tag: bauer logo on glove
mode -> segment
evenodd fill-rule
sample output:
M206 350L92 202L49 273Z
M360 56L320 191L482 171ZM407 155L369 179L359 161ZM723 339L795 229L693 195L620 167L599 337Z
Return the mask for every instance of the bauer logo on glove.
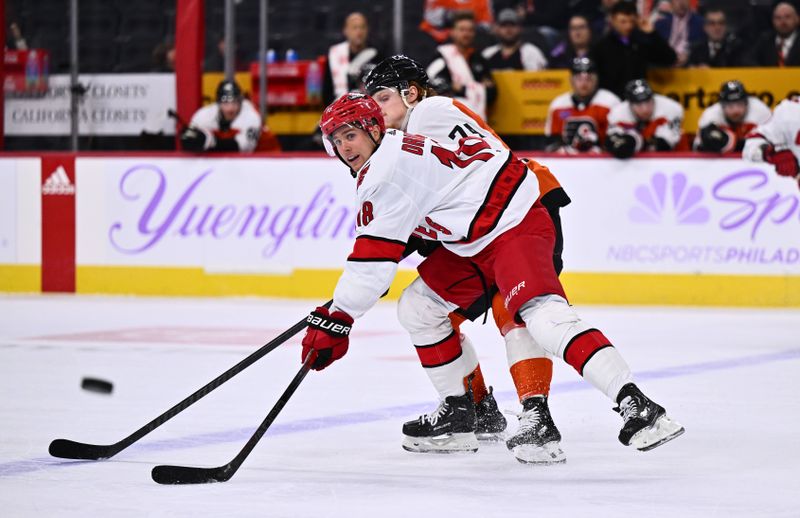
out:
M307 317L308 329L302 341L302 352L301 361L304 361L309 354L314 354L311 365L314 370L322 370L345 355L349 347L349 334L353 321L352 317L341 311L330 312L326 307L319 307Z

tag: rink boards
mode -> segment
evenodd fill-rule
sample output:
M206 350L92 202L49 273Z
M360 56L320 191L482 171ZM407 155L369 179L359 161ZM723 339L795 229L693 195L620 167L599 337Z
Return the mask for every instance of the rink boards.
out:
M167 156L62 155L0 158L0 291L48 291L174 295L251 295L329 298L352 244L354 228L354 183L338 160L313 156L267 158ZM734 159L674 158L655 157L624 161L602 158L547 158L539 159L555 173L574 202L562 211L565 240L563 280L573 302L592 303L800 306L800 194L795 182L777 176L770 167ZM395 298L413 277L418 257L404 262L389 296Z

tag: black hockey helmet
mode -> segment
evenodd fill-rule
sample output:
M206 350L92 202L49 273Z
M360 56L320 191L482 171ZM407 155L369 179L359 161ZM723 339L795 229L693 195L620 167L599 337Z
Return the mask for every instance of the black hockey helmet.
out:
M230 102L241 101L242 97L242 91L239 85L234 81L225 80L219 84L216 93L216 100L218 103L223 102Z
M375 67L364 80L366 90L369 95L373 95L382 88L397 88L401 93L409 88L410 82L414 82L423 88L429 88L429 79L425 70L417 61L404 55L395 55L385 59L376 65Z
M744 86L739 80L732 80L723 83L720 89L719 96L720 102L724 104L738 102L746 102L748 96Z
M642 79L637 79L630 81L625 85L624 94L625 99L632 104L644 102L648 101L653 98L654 92L646 80Z
M578 57L574 58L571 64L571 71L572 75L576 75L582 73L588 73L597 74L597 68L595 62L590 58L585 56L583 57Z

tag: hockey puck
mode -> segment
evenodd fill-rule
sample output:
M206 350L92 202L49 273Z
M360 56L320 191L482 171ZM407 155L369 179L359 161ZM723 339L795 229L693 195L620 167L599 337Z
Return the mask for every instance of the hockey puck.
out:
M88 391L97 393L106 394L111 394L113 388L113 384L108 381L96 378L88 377L83 377L81 384L81 388Z

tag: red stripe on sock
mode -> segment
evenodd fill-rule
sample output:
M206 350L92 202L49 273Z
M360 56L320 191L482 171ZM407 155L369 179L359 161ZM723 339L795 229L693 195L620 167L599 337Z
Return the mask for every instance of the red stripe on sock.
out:
M564 360L574 368L578 373L582 375L585 365L588 361L598 350L611 345L610 341L597 329L591 329L575 335L566 347L564 353Z
M415 346L417 352L423 367L428 368L436 367L447 364L460 357L462 350L459 335L454 332L446 338L438 343L424 346Z

